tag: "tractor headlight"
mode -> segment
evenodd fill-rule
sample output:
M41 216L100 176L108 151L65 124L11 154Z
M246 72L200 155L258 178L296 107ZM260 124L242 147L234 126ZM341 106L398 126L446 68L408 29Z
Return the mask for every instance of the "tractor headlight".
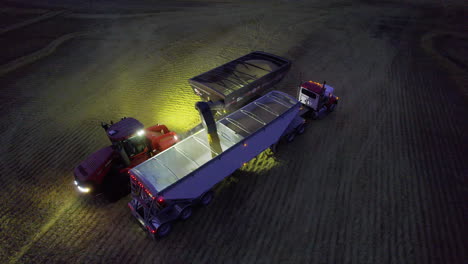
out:
M89 193L91 190L91 188L87 187L79 186L78 182L76 181L74 181L74 183L77 187L78 190L83 193Z
M86 187L77 186L78 190L83 193L88 193L92 190L90 188Z
M137 133L138 136L141 136L145 134L145 131L143 130L139 130Z

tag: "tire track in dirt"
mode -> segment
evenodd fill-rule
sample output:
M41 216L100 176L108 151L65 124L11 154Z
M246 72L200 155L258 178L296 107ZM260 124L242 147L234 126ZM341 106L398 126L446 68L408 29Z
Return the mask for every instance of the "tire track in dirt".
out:
M59 11L50 11L43 14L37 17L23 21L23 22L18 23L2 28L0 28L0 35L17 29L36 23L63 14L67 12L63 10Z

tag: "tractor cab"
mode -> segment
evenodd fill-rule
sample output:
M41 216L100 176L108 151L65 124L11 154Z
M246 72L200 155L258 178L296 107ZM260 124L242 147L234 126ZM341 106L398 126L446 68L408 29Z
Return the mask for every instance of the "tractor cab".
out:
M119 153L125 167L133 166L138 164L139 159L146 160L149 146L147 138L145 136L144 125L134 118L123 118L114 124L109 125L103 122L102 126L106 131L108 137L112 143L112 147Z
M315 112L326 111L333 111L337 103L338 97L333 96L334 88L326 84L326 81L322 84L312 81L308 81L300 85L298 91L298 98L300 102L311 109Z
M89 156L74 169L75 184L80 192L89 193L99 193L107 188L107 192L113 194L114 190L120 189L115 186L120 185L124 187L128 185L127 170L145 161L152 156L168 148L178 142L178 138L176 133L170 130L164 125L159 124L145 129L142 123L133 118L128 118L124 117L119 122L109 124L102 122L101 125L104 129L112 145L103 148L95 152Z

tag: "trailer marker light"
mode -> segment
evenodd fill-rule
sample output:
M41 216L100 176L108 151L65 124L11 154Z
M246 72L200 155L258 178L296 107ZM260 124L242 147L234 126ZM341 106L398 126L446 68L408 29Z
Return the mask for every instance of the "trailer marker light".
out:
M244 143L243 146L246 147L247 147L247 143Z
M164 197L160 196L157 198L157 202L161 204L164 203L165 199L164 201Z

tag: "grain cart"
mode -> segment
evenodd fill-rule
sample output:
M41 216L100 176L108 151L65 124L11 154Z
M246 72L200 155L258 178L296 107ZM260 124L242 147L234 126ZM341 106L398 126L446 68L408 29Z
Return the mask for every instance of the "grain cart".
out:
M288 60L275 55L259 51L255 51L201 74L192 78L188 81L194 92L205 101L219 102L222 103L225 110L230 111L237 109L249 102L258 94L267 89L272 87L284 78L291 66L291 62Z
M144 129L144 125L134 118L122 118L121 120L111 125L104 123L101 124L112 144L95 152L89 156L75 168L74 173L75 184L80 192L87 193L99 193L103 192L110 194L110 198L114 199L128 192L128 187L129 183L127 170L141 163L156 154L166 149L175 144L178 140L176 133L171 131L164 125L157 125Z
M191 216L193 206L197 204L206 205L213 199L213 187L247 162L277 142L283 135L296 131L301 131L305 121L299 114L302 104L292 97L281 92L273 91L236 111L217 121L204 118L204 128L157 155L130 170L131 188L132 199L128 205L132 213L153 238L157 236L166 236L171 230L173 221L178 219L185 220ZM216 133L218 142L214 142L212 133Z

